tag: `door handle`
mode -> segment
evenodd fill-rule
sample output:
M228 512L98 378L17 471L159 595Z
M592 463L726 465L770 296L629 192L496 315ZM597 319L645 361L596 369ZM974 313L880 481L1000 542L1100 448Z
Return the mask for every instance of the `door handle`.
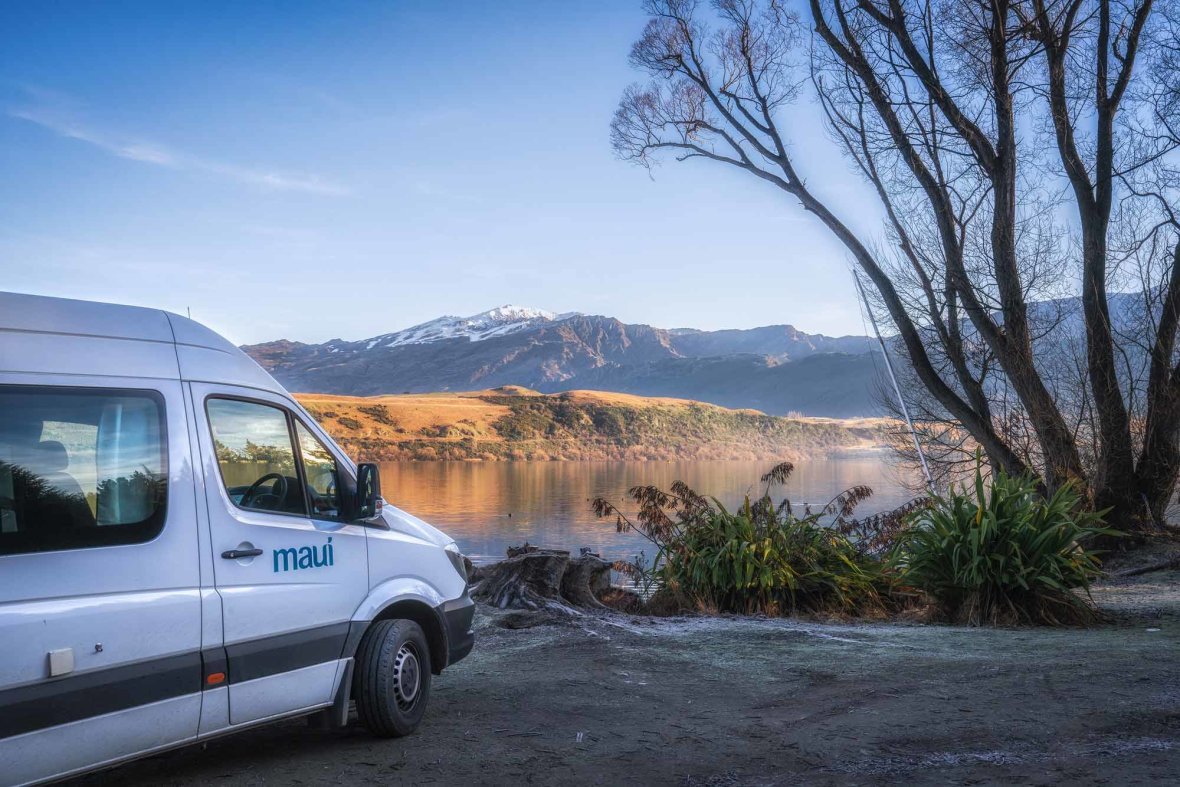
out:
M239 559L259 556L263 554L263 550L258 548L250 549L233 549L222 552L221 557L225 559Z

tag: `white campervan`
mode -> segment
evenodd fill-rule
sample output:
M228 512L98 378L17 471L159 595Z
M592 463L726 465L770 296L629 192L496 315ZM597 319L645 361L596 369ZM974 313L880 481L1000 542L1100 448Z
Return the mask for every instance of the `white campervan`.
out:
M353 463L284 389L233 344L194 321L152 309L0 293L0 784L18 784L53 779L282 718L318 712L325 725L344 725L354 700L362 725L379 736L405 735L421 721L433 675L470 652L474 637L463 559L451 538L382 501L376 465Z

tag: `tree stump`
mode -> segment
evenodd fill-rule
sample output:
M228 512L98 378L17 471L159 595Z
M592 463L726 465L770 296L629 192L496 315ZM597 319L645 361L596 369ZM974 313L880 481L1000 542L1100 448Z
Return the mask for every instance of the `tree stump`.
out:
M585 554L573 559L568 551L543 549L527 544L523 547L508 549L509 558L498 563L477 567L471 574L472 598L501 609L523 609L527 610L560 609L570 612L572 608L600 610L611 609L599 600L611 591L611 564L596 555Z
M569 553L564 551L535 549L481 569L479 583L470 594L473 598L501 609L522 609L537 610L555 606L566 606L561 595L562 580L570 560Z
M561 594L568 602L577 607L596 609L607 609L599 598L610 589L611 564L594 555L584 555L578 558L570 560L561 581Z

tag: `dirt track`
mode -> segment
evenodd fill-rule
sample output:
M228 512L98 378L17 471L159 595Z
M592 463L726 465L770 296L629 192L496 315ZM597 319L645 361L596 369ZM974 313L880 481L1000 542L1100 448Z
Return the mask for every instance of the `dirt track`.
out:
M653 622L622 617L519 630L502 629L484 612L475 654L437 679L427 721L415 736L398 741L376 741L357 728L325 734L293 721L184 749L89 778L79 783L135 785L374 784L676 784L680 785L946 783L1123 784L1173 781L1180 772L1180 573L1156 573L1096 594L1120 621L1090 631L994 630L917 626L844 626L747 619L681 619Z

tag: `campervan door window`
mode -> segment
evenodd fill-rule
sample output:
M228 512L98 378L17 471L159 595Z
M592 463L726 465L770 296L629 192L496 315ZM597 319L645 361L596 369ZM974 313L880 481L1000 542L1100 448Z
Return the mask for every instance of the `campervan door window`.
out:
M54 387L0 386L0 555L136 543L152 540L163 528L167 493L167 466L163 400L157 392Z
M306 499L300 480L288 414L281 408L253 401L211 397L207 402L207 412L212 432L216 456L226 491L233 503L239 508L307 517Z

